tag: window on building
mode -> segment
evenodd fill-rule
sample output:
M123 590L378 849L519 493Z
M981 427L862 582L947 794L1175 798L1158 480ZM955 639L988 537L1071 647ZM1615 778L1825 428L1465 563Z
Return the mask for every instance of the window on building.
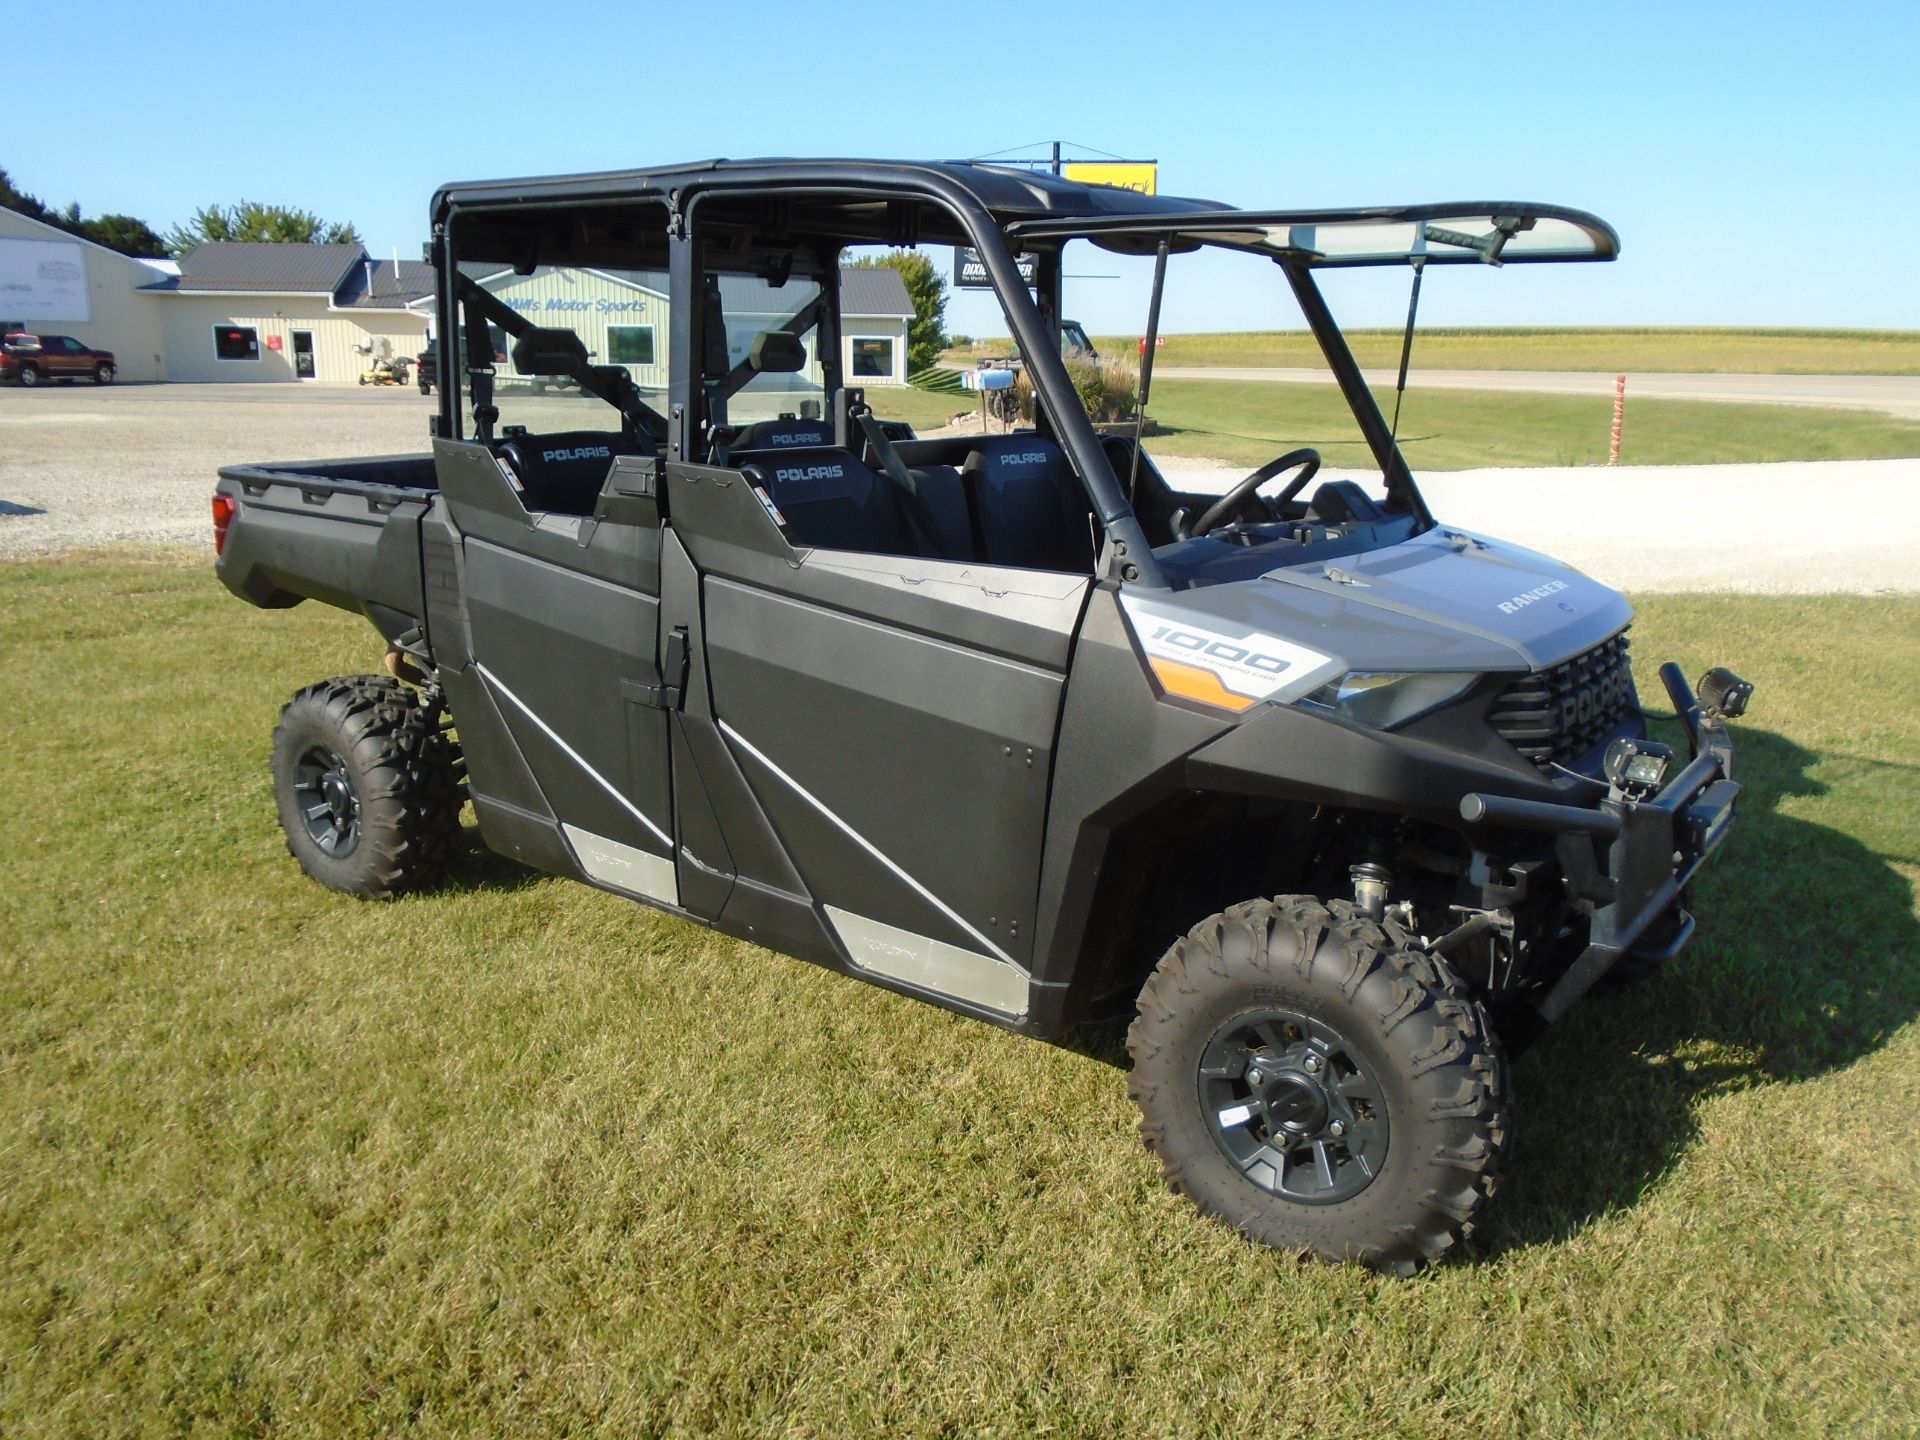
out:
M609 325L607 329L608 357L611 363L622 365L653 366L656 362L654 327L650 325Z
M222 360L246 361L259 359L258 333L255 328L216 324L213 328L216 357Z
M856 337L851 340L852 374L856 377L892 378L894 374L894 339L885 337Z

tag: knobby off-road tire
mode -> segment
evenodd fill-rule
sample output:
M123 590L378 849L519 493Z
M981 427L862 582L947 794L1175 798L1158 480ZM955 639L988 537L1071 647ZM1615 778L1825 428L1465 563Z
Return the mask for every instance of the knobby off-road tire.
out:
M1506 1062L1483 1011L1441 961L1411 949L1404 933L1370 919L1349 904L1295 896L1241 903L1200 923L1173 945L1143 988L1127 1040L1133 1063L1128 1090L1142 1112L1141 1133L1172 1188L1261 1243L1338 1262L1352 1258L1389 1274L1411 1275L1468 1233L1479 1210L1493 1194L1510 1135Z
M460 751L435 710L423 705L415 691L388 676L337 677L299 690L283 709L273 740L272 767L275 798L289 851L311 878L346 893L383 899L436 884L461 844L460 810L465 798Z

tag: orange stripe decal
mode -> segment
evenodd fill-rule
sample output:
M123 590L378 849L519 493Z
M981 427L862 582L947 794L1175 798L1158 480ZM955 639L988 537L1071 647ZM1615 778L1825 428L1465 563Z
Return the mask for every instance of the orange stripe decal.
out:
M1256 699L1228 691L1213 671L1165 658L1150 655L1149 663L1162 688L1168 695L1236 713L1244 711L1259 703Z

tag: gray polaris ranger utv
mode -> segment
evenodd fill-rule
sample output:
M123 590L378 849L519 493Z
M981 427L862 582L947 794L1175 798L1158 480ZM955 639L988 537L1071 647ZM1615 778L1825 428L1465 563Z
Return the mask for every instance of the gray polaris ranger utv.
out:
M1053 1039L1083 1018L1132 1011L1130 1088L1168 1180L1202 1208L1267 1244L1409 1273L1465 1235L1492 1190L1510 1138L1503 1041L1560 1015L1617 962L1674 954L1693 934L1689 883L1734 819L1729 728L1750 692L1731 672L1661 673L1692 754L1648 740L1628 662L1629 607L1617 593L1546 557L1447 526L1431 514L1320 293L1323 268L1608 260L1618 241L1598 218L1553 206L1497 202L1318 213L1245 211L976 165L776 160L446 187L432 203L442 377L431 454L225 468L214 501L220 578L264 608L314 599L364 613L386 638L388 674L322 681L292 698L273 739L273 776L291 853L320 882L379 897L431 883L456 843L467 800L491 849L786 953L1031 1036ZM1170 264L1240 265L1247 304L1297 305L1358 428L1345 473L1330 479L1298 429L1224 494L1199 492L1127 434L1095 430L1061 363L1062 278L1073 246L1099 247L1098 267L1152 278L1145 332L1153 336ZM894 340L874 330L871 274L840 267L867 249L975 246L1036 385L1035 427L999 435L904 425L877 384ZM532 394L496 373L496 328L519 376L567 376L565 393Z

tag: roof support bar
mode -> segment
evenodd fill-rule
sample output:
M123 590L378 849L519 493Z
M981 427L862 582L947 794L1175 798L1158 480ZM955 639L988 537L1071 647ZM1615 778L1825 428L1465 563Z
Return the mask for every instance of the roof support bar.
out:
M1436 523L1399 451L1394 435L1380 411L1348 345L1305 264L1277 261L1287 276L1302 311L1382 473L1388 494L1400 501L1429 529Z

